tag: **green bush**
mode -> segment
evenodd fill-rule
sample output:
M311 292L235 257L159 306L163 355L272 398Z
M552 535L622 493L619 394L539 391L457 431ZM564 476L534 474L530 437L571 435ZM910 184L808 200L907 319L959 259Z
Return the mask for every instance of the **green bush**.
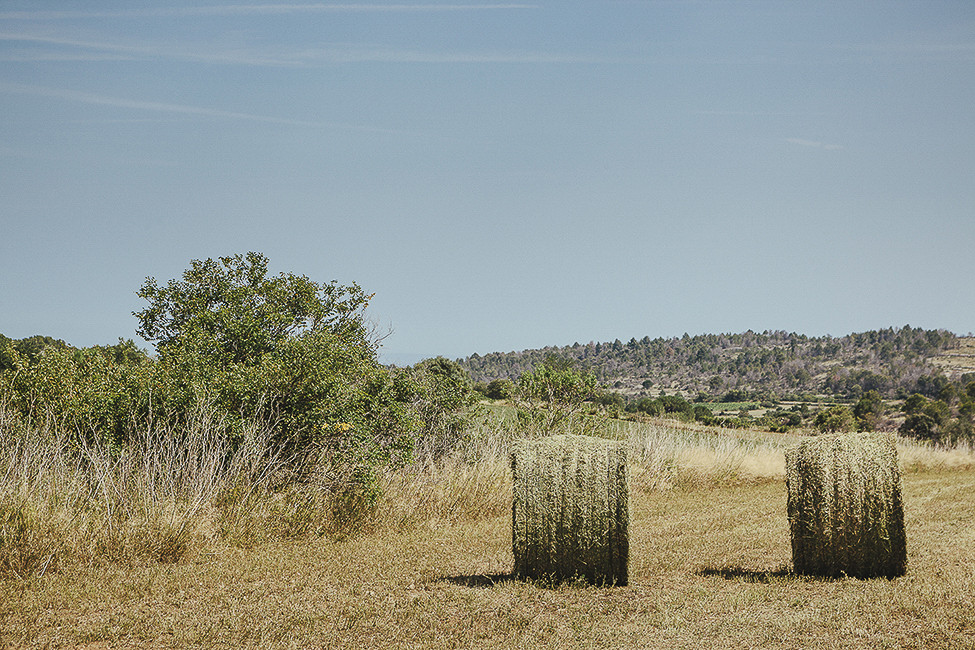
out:
M880 394L874 390L870 390L863 394L853 408L853 414L856 421L856 427L858 431L871 431L876 428L879 418L883 415L884 409L884 405Z
M258 253L193 262L182 278L160 286L150 277L138 293L150 304L135 314L140 320L139 334L156 343L172 406L167 409L177 414L201 399L212 400L227 420L227 435L239 438L250 420L268 421L274 432L273 442L298 463L341 463L355 469L349 475L365 486L373 485L377 469L409 460L422 419L413 406L420 391L411 377L380 365L377 359L377 345L363 321L363 312L371 297L355 284L319 283L291 273L268 276L268 260Z
M419 419L420 428L417 435L418 450L424 457L437 459L453 451L464 438L471 422L477 411L477 396L468 373L457 363L441 356L419 362L409 370L409 379L415 382L414 391L416 396L413 406Z
M487 384L484 394L488 399L502 400L511 399L515 396L516 388L515 383L508 379L495 379Z
M816 416L814 422L817 429L823 433L844 432L852 431L854 428L854 420L853 415L850 409L844 406L837 405L830 407L819 412Z
M120 341L119 345L77 350L68 346L50 345L29 356L20 354L9 345L4 354L11 367L0 373L0 387L8 404L24 417L28 427L68 429L89 441L100 441L116 448L121 445L137 420L138 414L146 412L151 398L153 366L150 359L144 353L128 354L136 348L131 341Z
M418 438L424 443L435 434L453 443L463 430L473 398L469 378L453 363L438 358L408 371L387 368L377 361L377 346L362 318L370 296L355 284L317 283L297 274L268 275L267 259L257 252L212 260L194 261L182 277L162 285L149 277L138 293L149 305L133 314L139 318L138 333L156 345L158 356L150 357L130 342L79 350L45 336L22 341L0 340L0 398L23 418L26 427L70 431L74 437L106 444L117 450L135 438L163 430L177 436L200 411L213 412L212 424L232 448L245 443L255 421L271 431L270 445L295 467L343 467L331 471L372 494L380 468L411 460Z
M576 422L585 428L587 420L583 417L598 393L598 384L594 374L580 372L573 368L571 363L554 357L549 357L533 371L524 373L519 380L517 394L519 402L518 417L523 427L543 432L550 432Z

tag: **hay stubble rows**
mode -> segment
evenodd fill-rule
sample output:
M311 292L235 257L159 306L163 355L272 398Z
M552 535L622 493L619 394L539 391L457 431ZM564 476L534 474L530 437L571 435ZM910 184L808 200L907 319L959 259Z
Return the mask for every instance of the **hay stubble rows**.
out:
M780 647L972 647L975 643L975 562L970 551L975 540L975 471L907 474L904 481L906 519L912 533L908 574L895 580L827 580L797 577L788 572L790 553L784 486L780 480L657 491L634 490L632 504L630 585L603 589L572 583L552 586L511 579L510 513L422 524L408 530L387 529L338 542L319 538L273 544L250 550L233 549L173 565L79 567L26 582L4 581L0 595L0 637L12 646L95 647L239 646L250 647L545 647Z
M798 442L794 436L692 429L665 423L636 425L615 423L610 436L629 439L630 505L628 586L604 588L573 581L557 583L513 579L511 437L506 427L487 421L457 458L412 466L390 474L384 481L385 495L369 522L347 537L320 536L315 525L281 535L269 529L245 536L191 535L184 553L167 564L137 553L115 558L73 547L47 568L0 579L0 645L7 647L254 647L414 648L495 647L541 648L770 647L975 647L975 558L975 456L970 448L938 450L899 441L906 523L909 531L908 574L894 580L825 580L792 575L783 450ZM36 498L53 499L73 475L52 473L50 463L41 463L26 484ZM281 515L267 503L257 515L239 519L246 528L279 522ZM287 521L303 522L315 512L296 512L284 509Z

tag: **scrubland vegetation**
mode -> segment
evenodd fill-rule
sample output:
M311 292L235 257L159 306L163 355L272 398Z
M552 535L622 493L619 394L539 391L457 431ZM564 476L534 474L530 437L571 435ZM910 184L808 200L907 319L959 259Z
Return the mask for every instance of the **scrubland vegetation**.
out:
M128 342L81 350L41 337L0 343L0 643L8 647L622 647L975 647L975 527L975 452L967 438L898 437L907 536L907 572L896 580L798 577L792 570L785 484L785 451L821 429L811 414L781 431L726 427L682 407L683 399L660 400L662 411L615 409L595 375L553 357L505 385L503 398L478 402L473 384L458 363L435 358L405 369L381 366L375 357L377 340L361 316L369 296L357 286L321 285L291 274L269 277L263 255L196 261L181 279L160 286L150 278L139 293L150 303L139 315L142 335L158 344L152 357ZM516 441L571 433L623 441L627 451L630 493L628 586L611 588L513 577L511 453ZM835 428L854 428L872 412L853 407ZM951 402L957 418L963 397Z
M975 561L969 552L975 539L975 453L965 447L946 449L900 440L908 539L908 574L894 580L826 580L797 577L791 570L783 453L796 440L786 435L713 429L691 430L679 422L609 423L603 434L626 439L631 454L630 586L610 588L512 579L510 445L515 436L543 433L518 428L509 411L496 410L473 424L464 443L449 456L425 456L379 477L381 496L369 504L336 501L323 477L282 485L280 460L265 447L227 457L201 416L187 448L163 438L131 455L113 456L93 449L73 450L56 436L26 444L4 439L0 636L7 644L46 647L110 646L435 647L757 647L970 647L975 640Z

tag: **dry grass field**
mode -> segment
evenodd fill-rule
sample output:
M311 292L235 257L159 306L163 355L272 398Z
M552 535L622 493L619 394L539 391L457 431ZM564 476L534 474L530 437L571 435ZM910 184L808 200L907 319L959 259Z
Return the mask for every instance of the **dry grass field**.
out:
M747 440L719 432L683 437L676 427L633 434L629 587L600 588L577 583L551 584L512 580L510 478L502 448L473 461L415 469L390 476L372 526L344 538L307 534L244 546L211 541L190 547L176 562L66 559L54 570L0 580L0 644L4 647L99 648L202 647L337 648L958 648L975 647L975 472L971 450L936 452L908 445L901 448L908 541L908 574L895 580L815 579L793 576L780 451L789 439Z

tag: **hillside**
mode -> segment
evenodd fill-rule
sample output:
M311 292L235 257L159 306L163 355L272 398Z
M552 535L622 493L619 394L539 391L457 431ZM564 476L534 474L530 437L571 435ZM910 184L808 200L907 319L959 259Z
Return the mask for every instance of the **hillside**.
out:
M679 390L686 394L706 393L712 396L738 390L781 397L816 394L855 395L873 389L890 398L912 392L935 395L945 381L975 372L975 339L961 338L946 330L927 330L905 326L834 337L815 337L778 331L713 334L651 339L647 337L607 343L594 342L513 352L478 355L456 360L470 373L474 381L485 382L500 378L516 379L550 356L571 361L577 368L593 372L602 383L625 393L635 393L647 390Z

